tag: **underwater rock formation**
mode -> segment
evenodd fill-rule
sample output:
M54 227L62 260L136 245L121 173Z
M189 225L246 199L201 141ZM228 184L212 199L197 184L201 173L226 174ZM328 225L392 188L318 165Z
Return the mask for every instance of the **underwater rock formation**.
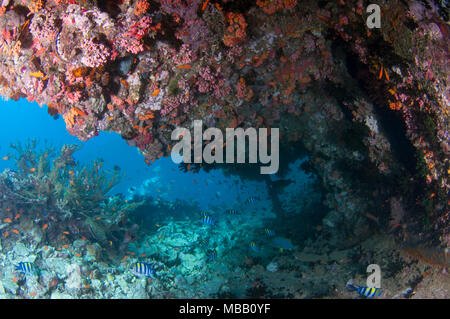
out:
M369 235L368 224L389 228L401 238L441 243L445 247L450 246L448 203L449 181L449 132L448 10L439 1L381 2L383 22L380 30L366 27L366 4L363 0L343 1L203 1L199 0L119 1L4 0L0 9L0 29L2 33L0 75L0 95L15 100L23 97L47 106L50 115L61 114L69 132L84 141L97 135L99 131L114 131L140 150L148 162L169 154L174 143L169 136L175 127L192 127L194 118L216 128L280 127L282 145L286 148L301 144L309 153L308 167L318 175L326 195L323 201L331 210L322 223L336 246L351 245ZM103 239L102 233L90 219L90 232ZM69 195L65 200L74 201Z

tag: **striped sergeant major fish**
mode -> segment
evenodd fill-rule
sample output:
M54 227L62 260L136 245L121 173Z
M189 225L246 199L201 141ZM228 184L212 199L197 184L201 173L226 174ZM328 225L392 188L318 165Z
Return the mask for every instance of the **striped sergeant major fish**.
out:
M249 245L249 246L253 251L258 252L259 252L260 249L259 248L257 244L253 241L251 241Z
M247 204L252 204L256 202L258 199L259 201L259 197L251 196L249 197L245 200L246 205Z
M227 209L226 211L225 209L225 214L231 215L235 215L238 214L237 210L235 209Z
M351 290L356 291L359 295L364 296L368 298L371 298L380 296L383 292L384 291L380 288L370 287L366 287L354 285L353 280L352 282L351 278L345 286Z
M35 268L33 263L31 262L20 262L19 264L15 266L15 269L26 275L28 274L32 274L35 272Z
M215 223L214 219L209 215L204 215L202 218L202 223L208 225L214 225Z
M155 275L155 270L152 264L139 262L135 262L132 266L131 265L130 272L137 277L141 277L140 278L144 277L149 278L153 278Z
M265 227L264 232L268 237L274 237L275 235L275 231L271 230L273 229L266 228Z

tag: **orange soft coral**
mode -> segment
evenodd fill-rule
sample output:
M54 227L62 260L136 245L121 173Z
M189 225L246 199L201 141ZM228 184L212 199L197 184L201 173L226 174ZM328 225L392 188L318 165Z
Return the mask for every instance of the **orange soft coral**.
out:
M243 15L239 13L228 12L226 15L226 18L228 25L223 41L226 46L233 46L237 44L241 43L246 40L246 30L247 24Z
M33 0L29 6L28 7L29 11L30 9L30 13L35 13L44 7L44 1L42 0Z
M149 2L148 4L147 0L139 0L136 5L135 12L134 10L135 15L139 16L146 13L149 8Z
M63 113L63 118L65 121L67 128L70 129L75 125L77 116L87 116L86 113L79 109L75 107L72 107L69 111L64 114Z
M279 10L284 8L286 9L290 9L294 8L297 4L297 0L257 0L257 5L263 9L267 14L272 14Z

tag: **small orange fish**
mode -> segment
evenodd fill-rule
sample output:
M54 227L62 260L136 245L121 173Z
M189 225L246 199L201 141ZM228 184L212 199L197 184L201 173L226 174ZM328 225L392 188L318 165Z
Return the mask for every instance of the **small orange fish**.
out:
M128 256L125 256L122 260L121 262L123 263L127 260Z
M101 217L97 217L97 218L94 219L98 221L101 220Z
M4 238L7 238L9 234L9 233L7 230L4 234Z
M69 173L71 175L75 174L74 173L74 171L73 170L69 170L68 174Z
M17 277L13 277L15 278L12 278L12 282L14 283L18 282L18 278Z
M47 223L43 225L42 229L44 230L48 228L48 224Z
M36 72L30 72L30 75L34 77L40 78L44 76L44 74L40 71Z
M177 68L180 69L191 69L192 67L192 66L188 64L183 64L185 65L177 65Z
M66 238L65 235L60 235L62 236L59 238L64 239Z
M31 292L33 293L30 293L31 298L32 297L36 296L36 292Z
M44 248L44 251L46 251L48 250L48 246L44 246L43 250Z
M36 170L36 168L32 167L34 168L30 168L31 173L32 172L35 172Z
M1 159L4 160L8 160L10 158L7 156L5 156Z
M13 229L12 232L16 234L19 234L19 231L17 229Z
M385 68L384 73L385 75L387 80L390 81L389 75L388 74Z
M152 97L156 96L160 93L160 89L157 89L153 91L152 96Z
M63 234L69 235L70 233L68 231L64 231Z
M5 218L3 221L6 223L12 223L12 220L9 218Z
M209 0L207 0L203 3L202 8L201 10L204 11L206 9L209 2Z
M87 240L85 239L87 238L83 236L81 239L83 241Z
M381 79L383 75L383 67L382 65L380 71L379 75L379 79Z
M89 283L88 285L87 283L84 288L87 289L91 288L90 287Z
M15 217L14 219L16 220L20 218L21 214L19 212Z
M31 20L32 19L28 19L23 25L21 31L23 31L29 24Z
M69 246L70 245L67 244L63 245L63 248L68 248Z
M83 111L75 107L73 108L72 108L74 112L75 112L79 115L84 117L88 115Z
M315 16L320 19L326 22L330 21L329 20L329 18L325 16L318 14L315 15Z
M70 185L75 186L75 183L71 180L69 180Z
M80 257L82 255L79 253L75 253L75 256Z
M128 82L126 80L122 79L121 78L121 83L126 87L128 87Z

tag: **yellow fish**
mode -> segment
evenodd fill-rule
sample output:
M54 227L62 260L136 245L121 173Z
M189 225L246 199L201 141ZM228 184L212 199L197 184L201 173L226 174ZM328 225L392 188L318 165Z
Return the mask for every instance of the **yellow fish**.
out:
M40 78L44 76L44 74L40 71L36 72L30 72L30 75L35 77Z

